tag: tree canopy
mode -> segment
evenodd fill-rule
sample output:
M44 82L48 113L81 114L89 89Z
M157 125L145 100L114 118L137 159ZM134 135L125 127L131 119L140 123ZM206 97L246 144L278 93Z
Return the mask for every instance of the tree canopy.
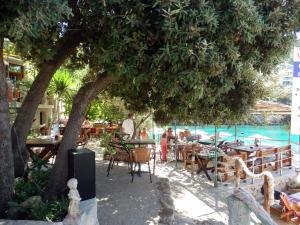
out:
M234 0L198 1L194 0L166 1L136 0L123 2L118 0L106 2L101 15L102 32L100 36L90 38L80 49L73 62L88 63L92 71L103 69L115 78L115 82L109 93L114 96L120 96L131 110L140 112L153 107L156 120L165 123L175 119L180 120L195 120L205 123L219 123L238 120L254 104L256 99L264 94L263 80L268 79L268 75L275 65L288 53L293 43L299 23L299 3L295 1L267 1L262 0L254 1Z

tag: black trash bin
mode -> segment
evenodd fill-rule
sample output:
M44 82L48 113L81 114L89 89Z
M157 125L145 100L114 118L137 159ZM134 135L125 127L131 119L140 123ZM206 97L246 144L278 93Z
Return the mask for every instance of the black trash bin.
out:
M95 191L95 156L95 152L85 148L81 148L83 149L73 149L69 151L69 179L72 178L76 178L78 181L78 190L81 197L81 200L86 200L94 198L96 196Z

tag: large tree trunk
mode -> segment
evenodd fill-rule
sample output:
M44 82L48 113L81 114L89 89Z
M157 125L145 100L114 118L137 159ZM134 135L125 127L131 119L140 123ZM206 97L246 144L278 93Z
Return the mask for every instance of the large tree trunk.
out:
M75 52L76 48L79 44L81 37L80 32L67 34L65 38L58 44L56 53L52 60L47 61L41 65L39 72L32 85L22 105L12 128L12 138L14 158L15 177L22 176L24 173L28 158L28 153L26 147L26 141L27 135L32 125L33 120L37 109L40 102L54 74L70 55L71 55Z
M13 156L11 142L11 127L9 121L9 107L7 99L7 85L6 81L4 64L3 59L3 46L4 38L0 36L0 218L2 218L8 202L12 197L14 182L14 175Z
M68 150L76 148L76 144L80 131L83 122L87 111L88 106L93 99L103 90L111 83L111 78L107 74L103 74L98 77L96 81L88 83L81 87L78 92L73 99L72 110L71 110L68 122L66 126L63 138L58 150L58 154L55 163L53 171L51 174L50 179L48 185L46 199L52 199L57 197L64 193L68 177Z

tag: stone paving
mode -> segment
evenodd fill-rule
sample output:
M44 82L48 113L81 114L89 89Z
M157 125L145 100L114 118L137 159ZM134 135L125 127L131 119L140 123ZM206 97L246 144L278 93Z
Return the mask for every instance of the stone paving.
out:
M219 225L228 224L228 210L226 202L226 197L232 193L234 188L234 184L220 184L218 188L214 188L212 183L202 174L192 176L190 172L183 169L180 163L176 167L174 162L164 163L158 162L156 166L156 172L153 176L153 184L150 183L148 173L143 173L141 177L137 176L132 184L131 178L126 164L115 165L109 177L106 177L106 172L107 162L102 160L100 154L97 160L97 198L99 199L98 206L98 217L100 225L151 225L162 224L185 225ZM257 194L262 184L262 181L257 181L252 185L250 179L245 183L241 183L242 186L247 188ZM294 173L292 170L286 170L282 176L277 179L280 184L286 181L284 179ZM161 187L166 180L171 191L162 190ZM260 224L256 217L252 214L252 224ZM171 199L163 199L167 192ZM147 172L147 166L141 169ZM278 224L287 224L278 220Z

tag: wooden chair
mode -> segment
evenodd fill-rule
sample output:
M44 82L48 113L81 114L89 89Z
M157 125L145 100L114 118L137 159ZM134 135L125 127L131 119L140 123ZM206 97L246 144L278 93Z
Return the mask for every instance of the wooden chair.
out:
M134 175L136 167L139 164L140 167L140 164L148 164L149 173L150 181L152 184L152 180L150 166L150 155L151 151L150 149L139 147L141 148L135 148L133 151L133 160L132 160L135 165L134 164L134 168L132 172L132 183L134 179Z
M89 133L88 134L88 135L90 139L99 137L100 135L100 130L94 127L92 128L91 128Z
M191 168L192 173L193 173L197 165L198 167L198 161L197 163L198 157L197 159L196 153L199 153L203 148L199 145L194 144L190 145L186 145L183 149L182 152L184 168L187 169L189 165Z
M118 144L113 142L110 144L115 150L114 154L112 151L109 157L109 164L107 168L107 176L109 176L110 172L113 168L115 162L117 162L117 166L119 161L127 162L128 164L128 168L131 164L132 158L131 151L126 145Z
M227 154L227 155L223 157L222 156L221 162L218 163L218 174L223 174L223 180L220 175L219 180L220 178L221 182L226 182L229 178L231 175L232 177L234 176L236 172L235 167L235 162L233 161L232 160L233 157L238 157L245 161L247 160L247 153L241 152L242 153L238 153L236 152L232 151L228 153ZM245 179L246 177L246 175L243 171L240 177L242 178L240 179Z

